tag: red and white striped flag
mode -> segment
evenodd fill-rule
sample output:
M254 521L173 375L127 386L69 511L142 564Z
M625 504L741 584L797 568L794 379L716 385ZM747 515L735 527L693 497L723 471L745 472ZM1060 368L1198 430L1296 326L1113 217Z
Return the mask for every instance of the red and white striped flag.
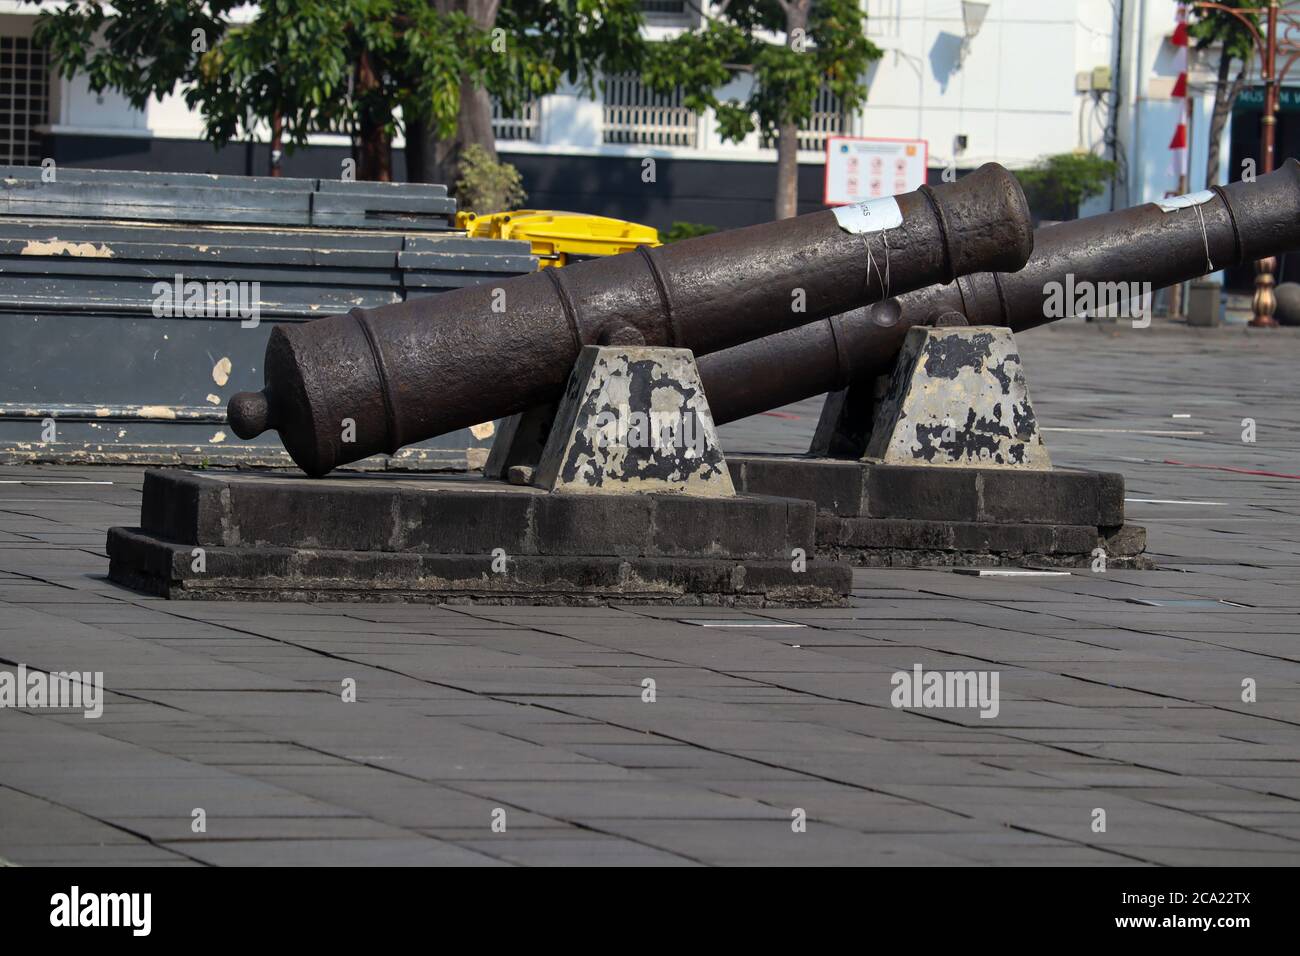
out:
M1188 153L1188 111L1190 107L1188 96L1188 74L1190 54L1186 4L1180 3L1177 9L1176 28L1169 41L1178 49L1177 56L1181 69L1171 95L1175 99L1180 101L1179 120L1170 143L1174 174L1180 177L1186 176L1189 170Z

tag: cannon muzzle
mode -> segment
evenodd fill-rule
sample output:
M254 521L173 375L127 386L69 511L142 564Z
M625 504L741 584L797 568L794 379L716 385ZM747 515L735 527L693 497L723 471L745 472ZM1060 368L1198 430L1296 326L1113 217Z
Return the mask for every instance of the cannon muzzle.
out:
M1032 229L1026 201L1016 180L1002 167L990 163L960 181L893 197L553 269L393 305L274 328L267 345L262 392L236 394L229 403L228 419L236 435L246 439L275 428L295 462L312 477L342 464L553 401L561 395L580 350L590 344L644 344L687 348L702 355L972 272L1019 269L1032 250Z
M1300 248L1300 162L1290 158L1281 168L1252 182L1237 182L1186 197L1041 228L1035 232L1033 255L1020 271L974 274L711 354L698 363L714 421L721 424L850 385L890 370L911 326L938 323L946 314L957 313L973 325L1002 325L1018 332L1077 314L1076 304L1088 300L1070 293L1086 289L1094 306L1126 304L1132 294L1162 288L1246 262Z

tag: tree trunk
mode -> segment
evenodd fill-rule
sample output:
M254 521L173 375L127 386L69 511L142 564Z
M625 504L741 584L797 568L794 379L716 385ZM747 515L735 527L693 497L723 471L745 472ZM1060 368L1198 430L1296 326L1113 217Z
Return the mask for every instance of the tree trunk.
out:
M477 143L495 160L497 156L491 119L492 103L488 91L463 76L461 82L457 129L453 137L440 139L426 132L427 181L442 183L454 192L456 182L460 176L461 157L466 147ZM459 12L468 15L479 28L489 32L494 27L499 8L499 0L436 0L436 8L442 13Z
M282 177L282 172L281 166L283 138L283 118L280 110L274 110L271 119L270 167L269 173L271 177Z
M368 53L363 51L357 62L355 92L360 102L357 157L358 161L357 178L361 180L388 182L392 180L392 163L391 134L387 131L391 116L378 115L371 105L367 93L377 88L380 82Z
M1225 48L1220 53L1215 91L1215 99L1209 131L1207 151L1206 186L1217 185L1219 171L1220 143L1228 112L1226 105L1230 75L1231 59Z
M775 202L775 219L796 217L798 204L798 124L793 120L783 118L777 125L777 178ZM787 41L799 55L803 55L802 43L807 42L807 28L812 0L778 0L785 14ZM796 31L800 31L800 44L795 43Z
M435 181L444 183L453 191L460 174L461 158L466 148L473 143L479 145L494 159L498 159L491 119L491 99L486 90L476 86L467 79L462 79L459 114L456 133L450 138L434 140L432 146L433 169Z
M1243 61L1242 66L1235 80L1229 81L1231 58L1225 51L1220 57L1214 107L1209 130L1206 183L1208 187L1218 183L1219 173L1221 144L1228 119L1238 97L1245 85L1250 64L1249 60Z
M778 126L777 153L777 179L775 209L775 219L791 218L797 215L798 195L798 175L797 152L798 124L793 122L783 122Z
M382 124L368 117L363 117L360 126L360 148L358 154L357 179L367 181L392 182L391 155L391 137Z
M407 182L416 183L432 182L427 149L429 136L427 124L421 119L406 119L404 124L405 128L405 146L404 151Z

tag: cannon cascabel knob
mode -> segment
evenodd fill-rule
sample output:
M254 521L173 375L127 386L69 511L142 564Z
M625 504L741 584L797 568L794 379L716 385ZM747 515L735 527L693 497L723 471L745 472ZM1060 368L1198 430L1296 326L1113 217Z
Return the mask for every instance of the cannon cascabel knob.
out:
M255 392L240 392L233 396L228 404L227 418L232 429L239 438L247 440L255 437L266 431L270 426L270 403L265 390Z

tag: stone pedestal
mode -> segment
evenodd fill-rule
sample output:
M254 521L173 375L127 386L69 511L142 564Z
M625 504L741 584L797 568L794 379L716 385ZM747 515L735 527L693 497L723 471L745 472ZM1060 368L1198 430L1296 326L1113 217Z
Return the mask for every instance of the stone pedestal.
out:
M731 455L728 459L735 485L742 494L786 495L808 499L817 505L816 549L819 557L870 567L960 566L1013 566L1090 567L1100 548L1108 568L1145 567L1145 529L1124 523L1122 475L1087 471L942 468L781 456Z
M107 544L111 581L173 599L417 601L587 605L607 603L763 606L831 606L843 603L852 583L847 565L814 559L816 510L813 503L744 495L721 498L650 494L629 496L563 495L460 476L404 478L350 476L311 480L280 475L152 470L146 476L140 528L110 528Z
M462 476L409 478L343 475L313 480L280 475L166 471L146 473L140 528L109 529L110 579L170 598L301 600L393 600L522 604L638 603L761 606L832 606L845 603L852 583L848 564L815 559L816 509L813 502L735 494L690 351L639 347L587 347L552 420L545 414L518 417L503 433L495 470L532 479L513 483Z
M741 492L806 498L817 504L817 552L825 558L846 559L859 566L997 565L1079 566L1144 567L1145 529L1124 525L1124 482L1118 474L1053 469L1040 433L1012 332L1006 328L946 325L910 328L891 379L860 382L828 397L808 457L728 456L734 483Z

